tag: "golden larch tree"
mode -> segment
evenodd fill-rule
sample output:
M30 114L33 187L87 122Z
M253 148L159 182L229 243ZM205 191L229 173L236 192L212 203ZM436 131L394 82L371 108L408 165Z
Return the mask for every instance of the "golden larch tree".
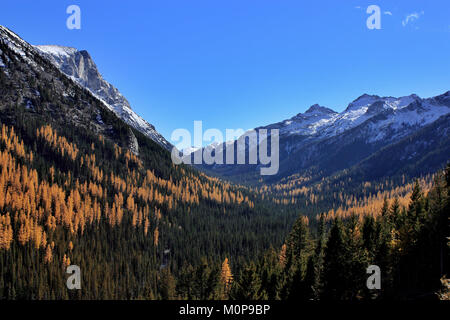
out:
M233 275L232 275L228 260L228 258L225 258L224 262L222 263L221 276L221 282L225 287L225 288L227 291L230 287L233 280Z

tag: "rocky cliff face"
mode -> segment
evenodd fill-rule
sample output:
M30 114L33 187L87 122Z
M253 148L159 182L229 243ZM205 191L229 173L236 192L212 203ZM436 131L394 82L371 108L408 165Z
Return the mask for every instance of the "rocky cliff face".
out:
M52 45L40 45L34 46L42 56L48 59L66 75L83 87L87 89L98 98L105 103L105 105L128 124L143 133L166 149L170 150L172 146L163 136L156 131L155 127L134 112L126 98L120 93L118 89L103 79L96 65L88 52L84 50L78 50L74 48Z
M120 146L129 148L135 155L139 154L138 140L130 127L137 128L162 146L168 148L169 144L147 123L130 109L127 101L114 87L103 80L91 58L87 52L80 52L75 49L49 46L44 49L53 53L46 53L29 44L6 27L0 26L0 110L4 119L12 118L15 113L25 113L39 121L62 124L68 127L72 126L81 131L90 131L109 138Z

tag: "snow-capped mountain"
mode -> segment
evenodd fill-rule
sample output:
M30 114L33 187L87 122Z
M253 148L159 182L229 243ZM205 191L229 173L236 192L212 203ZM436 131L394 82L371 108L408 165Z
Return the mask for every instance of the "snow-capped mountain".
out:
M141 132L165 148L170 150L172 146L164 137L155 130L154 126L150 124L132 110L128 101L115 87L103 79L94 62L87 51L79 51L74 48L53 45L37 46L32 46L6 27L0 26L0 35L1 39L14 53L22 58L26 63L37 69L36 55L39 55L52 63L62 72L75 82L75 83L88 90L109 109L128 124ZM0 67L5 68L8 61L3 61L2 52L0 52ZM3 59L10 59L8 56Z
M345 110L340 113L319 105L313 105L305 112L283 121L255 129L279 129L280 171L277 177L270 177L275 181L291 175L315 172L315 174L322 176L332 174L356 165L365 159L385 148L392 146L407 138L407 152L411 153L404 158L416 159L425 156L425 152L431 152L433 144L442 152L445 148L438 147L442 142L448 140L447 134L450 130L450 91L437 97L423 99L414 94L398 98L364 94L349 104ZM252 166L234 166L214 165L205 167L229 178L235 178L241 180L244 175L253 176L260 165ZM428 137L420 143L426 144L427 148L422 150L415 145L420 139L420 135L430 127L436 127L439 121L439 128L433 137ZM442 157L450 159L450 152L445 151Z
M172 146L162 135L157 132L154 126L149 123L133 111L128 101L119 91L119 90L105 80L99 72L95 63L87 51L73 48L54 45L38 45L34 46L46 59L48 59L60 69L65 74L78 84L87 89L107 106L111 110L128 124L143 133L166 149L170 150Z
M79 51L73 48L54 46L32 46L6 27L0 26L0 65L1 75L14 84L14 91L9 90L13 88L4 88L0 101L0 106L7 106L24 107L25 111L39 116L50 117L55 121L62 121L109 137L121 146L126 146L135 154L139 154L139 145L131 127L135 128L166 149L173 147L156 131L154 127L132 111L127 100L121 95L119 91L103 79L89 55L86 51Z
M450 112L450 103L444 98L449 95L449 91L439 99L434 98L426 99L422 99L416 95L412 95L398 98L390 97L382 97L366 94L356 99L341 113L336 112L328 108L317 105L313 105L304 113L300 113L292 118L263 128L271 129L276 128L280 130L280 135L285 136L291 135L308 136L320 139L332 137L365 123L370 124L373 133L379 133L373 137L372 141L384 138L383 132L394 130L397 134L401 135L405 130L424 126L436 120L441 116Z

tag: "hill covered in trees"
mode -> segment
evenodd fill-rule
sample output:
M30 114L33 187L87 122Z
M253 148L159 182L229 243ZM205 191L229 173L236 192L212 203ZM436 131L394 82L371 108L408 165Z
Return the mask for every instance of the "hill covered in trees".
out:
M210 263L219 262L227 255L238 261L246 261L274 243L281 243L294 214L276 212L268 209L255 194L242 187L233 186L185 167L172 166L169 153L136 131L140 152L139 157L102 136L60 127L59 132L51 126L40 122L36 116L29 117L19 111L25 118L21 119L13 116L14 111L1 113L0 208L2 213L0 227L0 264L3 298L65 298L68 293L65 283L64 268L71 264L79 265L83 271L83 298L141 298L158 297L161 265L176 274L187 265L198 265L204 256ZM164 250L170 250L170 258L164 256Z
M1 58L5 66L0 68L1 176L0 203L1 207L0 294L3 298L51 299L68 298L70 293L65 286L65 267L70 264L80 265L83 275L83 290L73 294L81 298L162 298L161 282L166 282L190 266L200 267L205 260L208 265L220 264L227 256L238 265L257 256L273 244L281 244L293 221L295 213L287 208L272 210L274 206L246 188L230 184L207 176L189 167L172 165L170 153L144 135L126 124L89 92L69 79L28 45L11 33L0 41ZM163 277L170 270L170 276Z
M397 197L390 199L385 198L379 211L368 210L366 215L353 213L345 217L339 217L329 220L325 214L319 215L317 228L310 228L308 219L302 216L296 221L290 234L281 249L269 251L264 258L246 265L241 271L237 281L230 291L231 298L260 299L266 298L273 299L369 300L374 299L435 299L448 295L447 281L444 277L449 274L449 256L450 164L445 171L436 175L431 189L425 194L417 181L414 185L412 192L406 205L401 205ZM379 266L381 273L381 290L369 290L366 285L366 280L369 276L366 272L369 265Z

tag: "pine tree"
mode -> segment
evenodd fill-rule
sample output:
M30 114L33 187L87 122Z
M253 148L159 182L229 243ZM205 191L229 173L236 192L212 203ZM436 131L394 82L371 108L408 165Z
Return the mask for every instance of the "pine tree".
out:
M234 282L230 294L230 298L238 300L256 300L267 299L267 295L261 288L261 280L257 272L255 264L252 262L246 266L245 266L238 279L240 280Z
M400 217L401 213L400 209L400 205L398 197L395 197L391 205L389 212L389 217L388 221L394 225L396 227L398 227L398 225L401 221L401 218L403 217Z
M287 281L281 297L296 299L300 299L304 297L307 290L305 287L304 279L306 272L309 257L311 253L311 245L309 233L308 221L306 217L300 216L295 222L291 232L288 237L287 244L287 257L285 267L287 274Z
M367 252L368 256L371 261L374 261L374 259L377 255L378 249L379 244L381 240L381 227L379 223L371 216L365 216L363 222L362 231L363 245ZM385 210L384 206L382 210Z
M193 274L193 285L192 296L196 299L205 300L209 299L213 299L219 297L223 290L218 290L224 288L223 283L221 280L221 269L217 269L210 266L206 258L202 257L199 264Z
M176 281L175 279L168 268L164 268L161 272L160 281L160 285L159 287L161 299L166 300L171 300L176 298Z
M346 281L348 288L346 295L346 299L354 300L355 299L360 299L363 292L367 289L366 284L366 270L369 264L369 260L367 255L367 251L364 249L363 238L361 232L361 226L357 218L354 214L349 220L346 228L345 245L345 250L344 254L346 257L346 263L345 270L349 270L346 273ZM372 247L376 250L376 244Z
M266 293L269 300L279 300L283 288L286 284L286 278L284 272L284 265L280 263L280 256L272 247L264 256L261 264L258 269L258 273L261 279L261 291ZM284 244L283 247L287 247Z
M323 272L325 255L326 241L326 233L325 216L322 212L319 219L318 229L317 244L313 256L309 259L307 271L306 280L308 291L308 297L315 300L319 299L321 295L323 287Z
M307 221L304 216L300 216L295 222L287 241L287 250L286 268L300 268L302 273L306 269L306 265L309 254L310 247L309 230L308 226Z
M337 300L344 299L346 290L348 289L344 272L347 262L345 252L346 250L344 236L345 238L344 227L340 219L336 218L333 223L327 243L327 247L325 251L325 257L323 277L323 286L324 284L322 298L326 300L332 299L333 300Z
M385 196L383 201L383 205L381 211L381 215L382 217L386 217L389 213L389 203L387 197L388 196Z

